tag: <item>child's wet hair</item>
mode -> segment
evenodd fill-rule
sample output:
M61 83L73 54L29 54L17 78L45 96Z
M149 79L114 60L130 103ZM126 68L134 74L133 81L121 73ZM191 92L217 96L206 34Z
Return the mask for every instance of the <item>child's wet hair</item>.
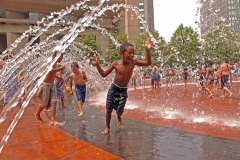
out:
M79 66L77 62L72 62L71 65L71 67L75 67L79 68Z
M210 60L208 63L208 66L212 66L213 64L212 60L211 62Z
M132 46L130 47L134 47L132 44L127 42L127 43L122 44L120 47L120 53L124 53L127 49L127 47Z
M228 60L225 56L223 59L222 57L222 61L225 61L223 62L228 63Z

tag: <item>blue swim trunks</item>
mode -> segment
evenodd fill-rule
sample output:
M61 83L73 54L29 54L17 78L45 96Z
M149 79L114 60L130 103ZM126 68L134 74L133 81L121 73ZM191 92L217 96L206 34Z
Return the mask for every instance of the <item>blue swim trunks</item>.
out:
M160 75L161 74L158 73L154 74L154 78L152 78L156 81L160 81Z
M212 81L213 83L214 81L214 77L209 77L208 80Z
M86 90L86 85L85 84L83 85L75 85L75 90L78 101L81 100L82 100L82 104L83 103L85 102Z
M112 84L109 89L108 91L106 103L106 108L109 109L113 109L120 113L123 113L126 102L128 97L127 92L127 88L124 87L124 88L116 86L115 84Z

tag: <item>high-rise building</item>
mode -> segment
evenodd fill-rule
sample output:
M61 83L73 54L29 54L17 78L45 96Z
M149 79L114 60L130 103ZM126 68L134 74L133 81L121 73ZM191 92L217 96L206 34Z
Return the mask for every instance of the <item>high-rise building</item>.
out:
M37 25L37 21L41 20L49 15L54 12L58 12L79 2L79 0L16 0L0 0L0 54L7 48L9 48L13 42L23 34L29 27L33 25ZM96 19L95 23L106 29L110 33L122 33L127 35L129 42L134 44L136 40L140 34L140 24L138 19L135 13L130 9L126 9L122 8L116 12L108 11L107 10L101 18ZM153 30L153 6L152 0L148 0L150 1L143 2L144 6L144 16L148 24L150 30ZM101 50L105 51L108 37L102 34L101 31L92 29L87 27L84 33L93 33L96 37L97 42L101 44ZM72 12L64 16L62 19L66 21L71 21L76 22L79 18L83 17L83 14L87 11L81 8ZM123 3L139 7L139 0L106 0L103 6ZM40 36L36 41L37 42L43 41L45 39L50 35L56 31L49 29ZM30 40L33 35L29 35L28 39L21 42L16 49L13 50L13 53L17 53L19 50L25 46L26 42ZM85 3L89 6L96 6L100 0L91 0ZM60 38L63 35L59 35ZM66 34L67 32L62 33Z
M221 20L221 21L225 21L225 24L229 24L229 25L235 32L240 33L240 1L238 0L201 0L200 17L200 23L201 33L201 37L204 38L208 32L209 32L211 27L215 24L214 23Z
M139 11L142 17L146 22L146 24L148 27L150 32L154 30L154 13L153 0L139 0ZM146 32L144 24L140 22L140 33L144 33Z

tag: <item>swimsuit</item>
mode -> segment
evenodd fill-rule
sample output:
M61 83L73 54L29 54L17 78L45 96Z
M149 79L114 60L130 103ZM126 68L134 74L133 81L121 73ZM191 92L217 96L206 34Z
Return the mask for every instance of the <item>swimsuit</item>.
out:
M85 84L83 85L75 85L75 90L78 101L80 101L81 100L83 104L85 102L86 90L86 85Z
M208 80L212 81L213 83L214 81L214 77L209 77Z
M153 77L154 81L160 81L160 74L156 73L154 75L154 79Z
M229 74L223 74L225 75L221 75L221 88L225 87L230 88L228 81L229 79Z
M64 97L63 91L61 90L61 86L62 86L64 82L60 81L56 78L55 77L54 83L56 87L57 94L57 98L61 98Z
M117 111L115 112L122 113L123 113L126 102L128 97L127 92L127 87L120 87L116 85L113 83L112 83L108 91L106 102L106 108L109 109L113 109Z
M43 82L40 86L39 90L38 91L38 96L37 96L40 100L40 107L48 108L51 107L56 107L58 98L57 99L57 94L55 85L53 84L51 84Z

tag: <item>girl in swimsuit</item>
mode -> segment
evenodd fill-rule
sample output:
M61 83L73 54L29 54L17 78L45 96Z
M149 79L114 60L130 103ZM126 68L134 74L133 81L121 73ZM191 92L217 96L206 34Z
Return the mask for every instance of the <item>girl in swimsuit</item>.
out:
M212 67L213 64L212 61L209 61L208 66L209 66L206 70L206 81L207 79L206 90L208 91L210 99L212 97L213 95L213 94L210 89L214 88L213 87L214 78L213 75L214 71Z

